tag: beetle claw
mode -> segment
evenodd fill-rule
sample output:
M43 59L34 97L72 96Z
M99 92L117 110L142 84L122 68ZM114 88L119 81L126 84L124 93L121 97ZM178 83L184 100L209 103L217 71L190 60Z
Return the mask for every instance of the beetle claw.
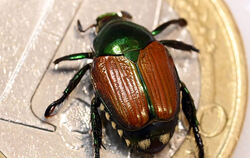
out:
M187 25L187 21L183 18L180 18L179 20L179 24L182 28L183 27Z
M104 147L102 148L106 150L106 148L102 143L101 146Z
M46 118L54 116L56 114L55 111L55 110L58 105L57 101L54 102L48 106L44 114L44 115Z
M56 105L53 105L53 102L52 104L48 106L45 112L44 116L47 118L53 116L52 113L54 112Z

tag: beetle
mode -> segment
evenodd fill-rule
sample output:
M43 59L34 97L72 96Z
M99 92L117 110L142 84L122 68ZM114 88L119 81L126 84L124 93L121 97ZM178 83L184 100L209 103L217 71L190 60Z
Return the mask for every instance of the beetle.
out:
M187 25L186 20L182 18L169 21L162 24L151 32L144 27L131 22L132 17L128 12L122 11L103 14L96 18L96 23L83 30L79 20L77 21L78 31L84 32L91 28L95 27L96 31L96 36L93 42L93 50L89 52L80 53L64 56L55 60L55 65L66 60L93 59L93 63L87 64L78 71L70 81L62 96L47 107L44 115L47 117L54 115L54 110L67 98L83 77L87 70L90 70L91 79L95 92L95 96L91 102L91 118L92 132L95 151L95 158L100 158L100 148L103 146L102 141L102 123L98 108L105 111L106 118L110 121L112 126L129 147L134 148L147 153L156 153L162 150L169 141L173 134L178 120L178 112L182 109L193 131L194 135L199 151L199 158L204 158L204 149L202 139L199 133L199 124L196 117L196 111L192 97L188 89L179 77L172 58L167 48L168 47L185 51L190 51L199 52L199 50L193 46L176 40L163 40L157 41L154 36L156 36L171 25L178 25L182 27Z

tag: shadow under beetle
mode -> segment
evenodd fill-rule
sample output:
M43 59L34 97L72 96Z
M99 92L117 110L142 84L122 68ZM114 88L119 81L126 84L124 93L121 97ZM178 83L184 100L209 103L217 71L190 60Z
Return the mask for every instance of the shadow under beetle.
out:
M184 113L193 131L197 145L199 149L199 157L204 158L204 150L202 140L199 133L198 122L196 116L196 111L193 100L190 93L183 82L179 78L173 60L166 47L169 47L186 51L192 51L199 52L199 50L192 46L176 40L164 40L158 41L153 37L160 33L169 26L173 24L181 26L185 26L187 23L185 19L180 19L172 20L162 24L151 32L142 26L131 22L132 16L124 11L116 13L114 12L101 15L96 19L96 23L83 30L79 20L77 21L78 31L83 32L90 28L95 27L97 34L93 43L94 50L89 52L74 54L55 59L54 63L57 64L62 61L69 60L75 60L88 58L93 59L92 63L86 65L78 71L70 81L67 87L64 91L62 97L50 104L45 111L45 117L52 116L56 107L60 105L74 89L83 77L87 70L91 71L92 82L95 92L95 96L91 103L91 121L95 152L95 158L100 158L100 149L102 145L102 124L98 109L105 110L105 117L110 121L112 126L131 149L137 149L144 152L151 153L156 153L163 149L173 135L178 119L178 114L181 106Z

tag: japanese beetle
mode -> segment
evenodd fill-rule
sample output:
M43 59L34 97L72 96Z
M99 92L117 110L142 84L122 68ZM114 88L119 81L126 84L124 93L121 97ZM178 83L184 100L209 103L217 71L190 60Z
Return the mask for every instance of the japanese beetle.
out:
M95 90L95 96L91 103L91 121L96 158L100 158L100 149L102 145L102 122L98 110L99 107L106 112L105 117L111 121L112 126L124 140L129 147L138 149L144 152L153 153L159 152L168 143L174 132L178 119L178 112L182 109L193 131L197 145L199 149L199 157L204 158L204 152L202 140L199 133L198 122L196 116L196 111L193 100L190 93L183 82L180 80L170 53L166 47L170 47L186 51L192 51L199 52L199 50L192 46L176 40L164 40L158 41L153 37L160 33L169 26L173 24L183 26L187 24L185 19L180 19L172 20L162 24L151 32L142 26L131 22L132 16L124 11L116 13L114 12L101 15L96 19L96 23L83 30L79 20L77 23L79 32L84 32L90 28L95 27L97 34L93 43L94 50L89 52L74 54L59 58L54 61L55 65L64 60L75 60L88 58L93 59L92 63L86 65L78 71L70 81L61 98L60 98L49 105L45 112L45 117L51 116L56 107L62 103L78 84L88 69L91 71L92 84Z

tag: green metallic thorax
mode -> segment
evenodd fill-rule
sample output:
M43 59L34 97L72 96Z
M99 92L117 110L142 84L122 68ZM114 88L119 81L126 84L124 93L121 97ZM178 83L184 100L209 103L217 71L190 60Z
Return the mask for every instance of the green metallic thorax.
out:
M124 19L115 19L106 23L101 29L94 41L95 56L98 57L98 56L113 55L123 55L134 62L138 60L137 59L139 54L139 50L144 48L145 47L151 42L155 40L151 33L145 28L141 26L131 22L123 20Z

